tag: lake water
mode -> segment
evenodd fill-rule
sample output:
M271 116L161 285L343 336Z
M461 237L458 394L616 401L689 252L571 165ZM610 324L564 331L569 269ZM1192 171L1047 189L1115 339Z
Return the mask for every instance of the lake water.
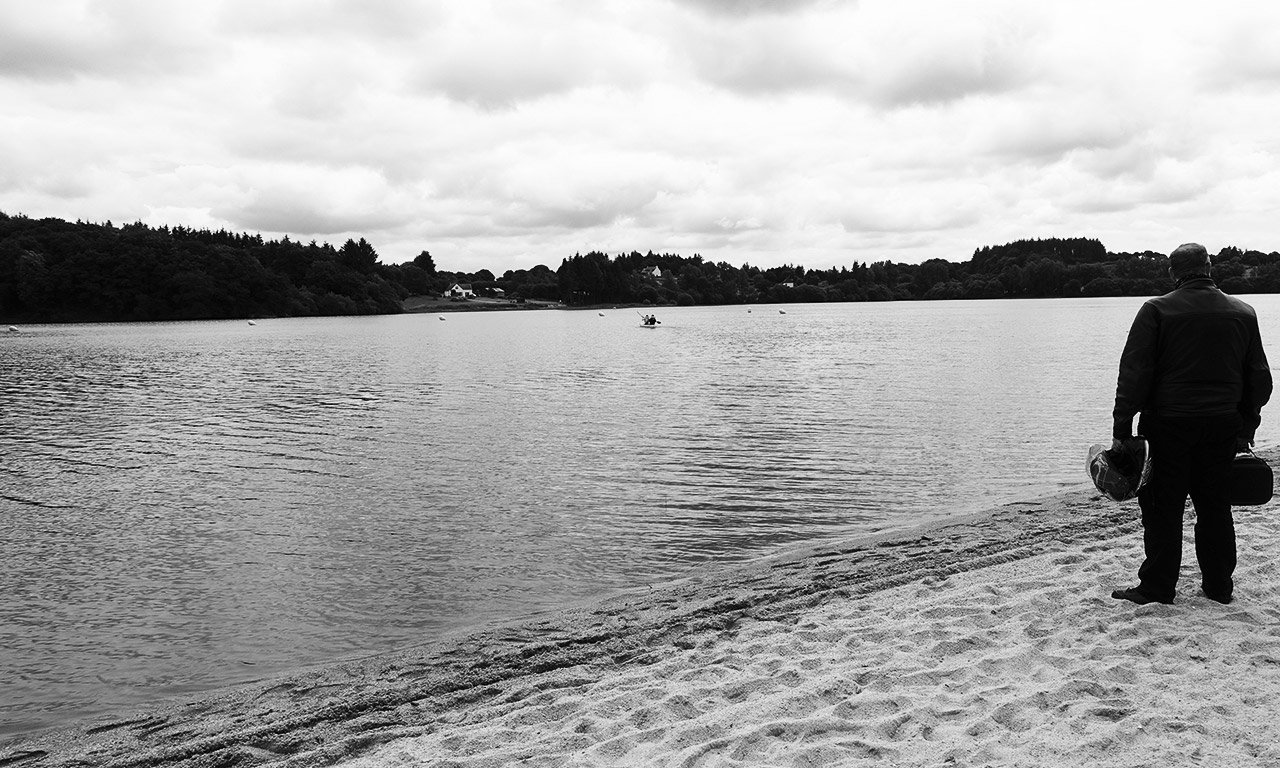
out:
M296 668L403 647L456 630L664 580L797 544L899 528L1084 484L1085 449L1108 438L1116 363L1139 298L1060 301L1000 301L662 308L659 329L642 329L634 310L543 311L221 322L31 326L0 339L0 736L10 735ZM1280 339L1280 297L1249 297L1264 320L1264 340Z

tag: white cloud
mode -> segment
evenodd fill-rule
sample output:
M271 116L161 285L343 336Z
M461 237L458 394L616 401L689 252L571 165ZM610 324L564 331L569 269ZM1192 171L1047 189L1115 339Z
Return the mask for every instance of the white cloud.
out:
M0 210L37 216L213 226L325 241L365 236L389 262L408 260L425 247L443 268L503 270L559 260L593 248L695 253L729 263L835 265L885 258L966 260L975 248L1020 237L1095 236L1115 250L1167 249L1177 237L1271 249L1280 141L1274 130L1280 60L1268 36L1280 13L1258 0L1221 6L1124 0L1037 5L1009 0L819 0L732 2L725 0L435 0L223 0L200 4L167 0L0 0Z
M0 2L0 74L18 79L61 80L77 78L132 77L190 73L208 53L199 30L202 15L194 4L157 3L140 0L97 2L89 0L43 0L39 3Z
M516 1L491 3L480 0L451 6L451 13L441 24L430 30L411 53L409 83L426 94L441 93L452 99L486 109L506 109L526 101L600 85L642 85L659 52L608 12L582 12L583 6Z
M382 179L361 169L352 169L346 172L320 171L300 172L296 169L285 169L280 173L268 173L250 183L240 204L213 210L220 218L244 223L248 229L275 232L297 232L329 236L364 230L376 230L394 226L403 220L402 202L394 191L388 189Z
M743 17L763 14L776 16L804 10L824 0L675 0L676 4L696 9L709 14L728 17Z

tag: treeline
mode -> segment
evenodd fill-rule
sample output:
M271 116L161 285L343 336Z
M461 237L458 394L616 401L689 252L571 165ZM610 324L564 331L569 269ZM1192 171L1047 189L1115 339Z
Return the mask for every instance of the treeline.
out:
M977 249L966 263L935 259L916 265L879 261L817 271L791 265L766 269L703 261L702 257L633 252L611 256L597 251L566 258L555 272L543 265L496 275L488 270L466 273L438 270L428 250L406 264L386 265L364 238L335 246L192 228L37 219L0 213L0 319L12 322L123 321L397 313L408 296L446 293L456 282L482 296L559 301L569 305L616 304L670 305L1154 295L1168 291L1167 258L1158 252L1110 253L1094 238L1025 240ZM1280 254L1225 248L1214 257L1214 276L1229 293L1280 293Z
M700 257L632 253L612 257L596 251L564 260L558 272L562 301L571 304L631 303L698 305L712 304L1076 297L1159 295L1170 290L1166 255L1157 252L1109 253L1096 238L1025 240L977 249L968 262L956 263L934 258L915 266L884 261L821 270L789 265L767 269L706 262ZM1280 254L1224 248L1213 259L1213 275L1228 293L1280 293Z
M377 314L402 312L402 299L415 294L441 293L454 281L468 282L474 276L438 271L427 250L407 264L383 265L374 247L363 239L346 241L341 247L283 239L270 241L254 235L180 227L153 227L140 223L122 225L70 222L52 218L37 219L0 213L0 317L10 322L135 321L285 316ZM556 274L546 267L514 276L511 295L520 297L524 282L530 295L555 297L558 292Z

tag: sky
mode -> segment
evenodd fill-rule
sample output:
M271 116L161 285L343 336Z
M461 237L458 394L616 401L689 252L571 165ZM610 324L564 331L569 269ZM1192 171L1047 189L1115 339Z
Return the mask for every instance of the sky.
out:
M1280 3L1266 1L1104 0L149 0L0 0L0 212L72 220L211 228L335 244L364 237L390 265L429 251L438 269L461 272L525 269L590 251L671 253L739 266L828 268L871 262L967 261L978 247L1032 238L1091 237L1113 251L1169 251L1181 242L1280 251Z

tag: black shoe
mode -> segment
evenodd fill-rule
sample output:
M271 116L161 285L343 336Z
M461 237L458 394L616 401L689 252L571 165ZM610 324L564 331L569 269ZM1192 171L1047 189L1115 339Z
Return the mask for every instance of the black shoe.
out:
M1172 603L1172 600L1165 601L1156 599L1142 592L1137 588L1114 590L1111 596L1116 599L1121 599L1130 601L1139 605L1143 605L1154 602L1166 604Z
M1202 593L1209 599L1222 604L1230 604L1233 600L1233 596L1230 594L1226 594L1211 592L1209 590L1202 588Z

